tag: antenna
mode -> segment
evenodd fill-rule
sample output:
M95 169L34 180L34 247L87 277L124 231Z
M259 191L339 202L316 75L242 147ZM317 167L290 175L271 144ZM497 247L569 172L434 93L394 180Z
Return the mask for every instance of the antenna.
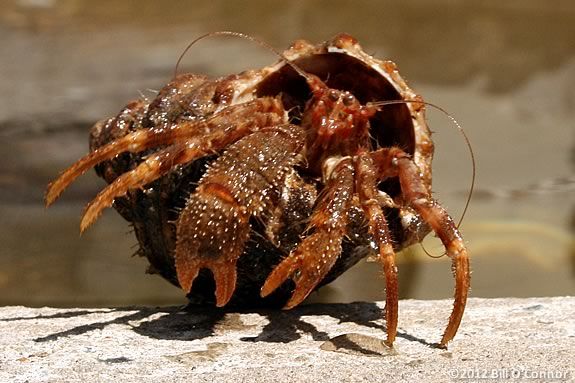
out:
M179 66L182 60L191 47L199 41L205 38L213 36L227 36L243 38L253 42L267 49L272 52L309 82L313 81L312 80L311 76L304 71L284 56L284 55L269 44L257 38L240 32L228 31L218 31L214 32L210 32L198 37L188 44L178 59L174 71L174 78L177 77Z
M411 103L427 105L438 110L448 117L457 128L462 135L467 146L468 147L472 164L472 173L469 191L465 206L456 227L459 228L464 218L470 204L475 184L476 174L476 165L474 153L469 139L464 130L456 119L448 112L443 108L435 104L419 100L389 100L385 101L380 101L367 103L370 106L380 106Z

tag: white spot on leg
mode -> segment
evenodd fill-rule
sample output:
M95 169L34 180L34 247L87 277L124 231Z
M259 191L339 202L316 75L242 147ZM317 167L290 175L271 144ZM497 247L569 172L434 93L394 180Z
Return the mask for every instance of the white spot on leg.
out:
M129 145L128 150L132 152L139 151L145 139L145 132L143 131L136 131L132 137L132 141Z

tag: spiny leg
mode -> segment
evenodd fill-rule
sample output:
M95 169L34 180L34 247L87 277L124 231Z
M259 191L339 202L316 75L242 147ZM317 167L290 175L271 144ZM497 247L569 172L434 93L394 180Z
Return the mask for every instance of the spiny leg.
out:
M182 145L172 145L149 156L134 169L121 175L105 188L99 192L97 196L86 205L80 224L80 231L83 232L99 217L103 209L112 205L115 198L125 195L131 189L140 188L162 176L178 164L189 162L198 156L198 152L197 148L192 148Z
M308 236L270 273L261 290L261 296L264 297L270 294L289 278L293 279L296 285L294 292L284 308L288 309L296 306L304 300L332 268L341 252L341 242L346 232L347 216L352 200L354 185L354 173L349 159L340 162L333 171L318 204L315 208L309 224L309 230L314 230L313 234Z
M200 269L207 268L211 270L216 283L216 306L224 306L231 298L235 289L236 277L236 263L243 251L245 244L249 237L249 218L253 216L258 217L279 198L280 187L286 174L296 161L297 155L303 146L304 140L304 133L300 126L287 125L280 127L267 128L245 137L229 147L208 169L195 192L188 201L177 224L177 239L175 257L178 280L183 290L189 292Z
M247 121L239 124L230 129L218 130L204 136L188 140L182 144L176 144L152 154L134 169L120 176L98 194L86 207L81 223L81 231L83 231L96 220L104 208L111 206L115 198L125 195L131 189L139 188L159 178L171 170L174 166L187 163L223 148L254 130L279 122L276 114L259 113L254 115Z
M445 247L448 255L452 260L455 283L454 306L440 344L443 348L456 334L464 312L470 285L470 275L468 254L461 235L452 219L442 206L433 200L421 178L419 170L416 165L405 152L398 148L381 149L371 154L379 168L381 180L387 176L399 176L403 197L425 221L430 225Z
M61 174L56 180L49 184L45 197L46 205L51 205L68 186L78 177L94 166L106 160L110 160L120 153L127 152L135 153L159 146L166 145L211 133L215 131L225 131L234 130L235 126L244 124L238 124L238 121L247 121L247 125L254 121L253 116L257 114L272 114L276 117L274 122L283 121L284 113L280 100L272 98L262 98L228 107L206 120L180 123L157 129L140 129L100 147L79 160Z
M387 337L386 344L391 347L395 339L397 333L398 313L398 287L397 268L395 262L395 254L392 240L386 219L381 206L380 198L378 198L379 191L377 188L378 180L376 176L376 170L372 160L367 154L360 154L355 158L356 178L356 191L359 196L360 202L369 224L369 232L379 249L379 261L383 263L386 285L386 302L385 311L387 331Z

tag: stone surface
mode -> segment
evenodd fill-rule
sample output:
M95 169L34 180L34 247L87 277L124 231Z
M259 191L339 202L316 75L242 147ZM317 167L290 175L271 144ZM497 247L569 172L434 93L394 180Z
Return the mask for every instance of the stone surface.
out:
M138 382L142 381L197 382L340 382L451 381L573 381L575 376L575 297L521 299L471 299L458 334L447 350L434 347L446 323L451 305L451 301L400 301L400 332L393 351L381 344L385 334L381 303L324 304L303 306L290 311L266 311L239 313L208 309L184 310L178 307L157 308L141 307L74 309L0 307L0 381L26 382L95 381Z

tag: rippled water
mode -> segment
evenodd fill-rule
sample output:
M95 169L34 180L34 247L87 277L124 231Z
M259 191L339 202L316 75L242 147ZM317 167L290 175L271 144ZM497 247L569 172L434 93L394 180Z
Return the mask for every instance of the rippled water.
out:
M546 3L536 1L478 2L474 5L463 1L301 1L270 3L266 1L234 2L141 2L36 1L13 0L0 7L0 263L0 304L80 306L134 304L162 304L183 302L182 293L157 277L144 275L145 261L131 256L136 242L128 226L112 209L82 237L77 234L81 208L103 184L92 173L85 176L71 188L57 205L46 212L41 203L43 190L48 181L87 150L87 132L93 121L116 113L127 101L158 88L170 78L177 57L191 39L211 30L239 30L259 37L281 50L298 37L318 42L345 30L359 39L367 52L396 61L403 76L427 100L445 107L461 122L473 144L477 163L476 193L462 229L472 255L472 293L474 297L572 295L575 291L575 44L575 6L569 1ZM436 144L434 167L434 194L455 217L462 211L471 171L466 145L446 117L430 110L428 115ZM275 62L274 55L245 41L216 38L199 43L185 59L184 70L220 75ZM398 256L402 297L439 298L452 296L452 282L448 260L428 258L417 245ZM378 263L362 263L311 299L338 301L383 299L383 283ZM424 246L435 255L442 252L436 239L428 237Z

